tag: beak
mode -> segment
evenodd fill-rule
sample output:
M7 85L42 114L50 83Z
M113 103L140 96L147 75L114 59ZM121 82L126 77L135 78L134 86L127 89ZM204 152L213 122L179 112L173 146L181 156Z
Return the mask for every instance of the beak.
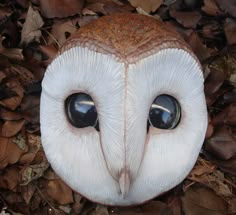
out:
M119 180L119 182L120 190L123 198L124 200L127 195L129 191L130 185L130 176L127 170L127 169L123 170L122 170Z

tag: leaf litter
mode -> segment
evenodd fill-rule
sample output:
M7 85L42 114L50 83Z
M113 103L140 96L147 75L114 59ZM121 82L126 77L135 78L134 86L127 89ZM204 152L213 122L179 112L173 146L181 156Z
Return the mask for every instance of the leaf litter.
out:
M170 214L178 215L183 214L208 214L212 215L223 214L236 214L236 70L236 1L210 0L197 1L191 0L171 0L157 1L149 0L145 1L133 0L126 1L116 0L63 0L57 1L33 0L29 1L23 0L9 1L3 0L0 5L0 127L0 214L22 214L27 215L36 214L91 214L95 215L118 214L141 215L155 214L159 215ZM42 148L39 129L39 105L41 88L40 84L47 66L56 55L57 51L70 35L93 20L105 15L118 12L135 13L141 13L166 22L171 28L175 28L190 45L202 64L205 80L205 92L208 108L209 122L208 129L204 145L197 162L191 173L181 184L164 194L143 205L126 208L102 206L91 202L69 188L54 172L47 161Z

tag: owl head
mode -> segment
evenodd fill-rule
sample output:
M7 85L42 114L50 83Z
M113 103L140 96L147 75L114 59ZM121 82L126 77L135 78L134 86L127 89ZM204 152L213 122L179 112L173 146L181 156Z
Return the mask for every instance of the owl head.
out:
M101 18L82 28L65 43L58 55L47 68L42 84L42 89L40 113L42 143L47 157L52 167L59 176L73 189L90 200L108 205L124 205L139 204L155 197L179 184L187 175L194 166L203 143L207 126L207 112L203 86L204 80L200 64L195 56L188 46L178 34L168 28L161 22L147 16L131 14L119 14Z

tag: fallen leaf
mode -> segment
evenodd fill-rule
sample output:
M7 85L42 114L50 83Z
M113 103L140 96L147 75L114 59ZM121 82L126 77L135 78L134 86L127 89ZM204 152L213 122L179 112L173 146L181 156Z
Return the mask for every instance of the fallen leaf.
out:
M40 98L39 96L35 96L29 95L30 96L25 96L22 101L20 108L20 112L28 124L30 121L30 123L35 124L39 123L39 112Z
M225 20L224 29L225 33L227 40L227 41L229 45L236 44L236 21L234 19L228 18Z
M24 90L23 88L17 79L10 79L6 84L7 87L12 91L16 93L16 96L12 96L12 97L1 100L0 99L0 104L5 107L10 108L8 109L14 110L19 106L22 100L24 94Z
M26 19L22 29L21 36L21 44L28 44L33 41L41 42L40 41L41 33L40 29L44 24L44 23L38 11L34 10L30 5L29 7Z
M11 137L17 134L22 128L25 122L25 120L20 120L16 121L6 121L3 125L1 135L4 137Z
M222 12L219 8L218 5L217 5L215 0L204 0L204 6L202 6L202 12L203 10L206 14L214 16L217 16L222 14Z
M228 207L227 206L227 202L222 199L222 198L218 196L211 190L204 187L196 186L192 186L185 194L182 198L183 210L184 214L199 215L199 214L216 215L227 214Z
M20 186L21 193L23 198L28 206L29 202L30 204L31 199L35 192L36 188L34 185L30 184L29 184L25 186Z
M201 14L200 13L196 11L190 12L184 12L180 11L170 10L170 13L171 17L175 18L177 22L187 28L196 28L196 27L199 22L201 18Z
M216 131L212 137L207 140L205 145L205 149L216 156L217 159L228 160L232 158L236 158L236 139L233 135L231 130L230 129L226 127L222 127Z
M18 184L19 180L19 171L18 167L11 167L7 168L2 174L1 172L0 183L0 188L8 189L10 190L14 190Z
M48 181L46 189L46 193L54 200L60 204L68 204L73 203L73 199L72 190L60 179L55 179L57 180L52 180Z
M191 47L198 58L201 62L205 60L211 56L212 50L206 47L205 43L204 45L197 33L193 32L190 36L187 41Z
M10 8L6 7L0 7L0 21L1 21L9 16L10 16L10 15L12 12Z
M58 51L55 47L55 46L51 44L52 45L40 45L39 47L42 52L51 60L54 59Z
M219 90L226 78L226 76L223 71L218 69L210 68L210 73L206 79L205 81L204 88L204 89L206 96L209 96L213 95Z
M227 1L223 0L216 0L217 3L222 10L234 17L236 17L236 0L229 0Z
M154 12L160 7L163 2L163 0L145 0L147 1L139 0L129 0L130 4L134 7L136 8L140 7L141 8L148 13Z
M217 125L221 125L225 124L227 125L236 126L236 103L233 103L231 104L225 108L218 114L212 119L212 123L214 126Z
M5 138L0 136L0 169L1 169L5 168L8 164L12 164L16 163L20 159L21 155L25 153L27 149L24 150L24 151L19 148L14 142L13 144L12 138Z
M119 208L116 210L112 210L112 214L117 215L115 214L126 215L151 215L155 214L160 215L173 215L171 209L164 203L160 201L150 201L150 202L137 207L123 208Z
M59 48L65 42L70 35L77 31L77 28L71 20L61 21L57 21L53 24L50 35L49 36L48 44L58 44Z
M74 203L72 207L74 212L77 214L81 214L80 213L86 201L80 194L76 193L74 193Z
M231 159L226 161L224 160L214 160L214 163L216 163L222 171L233 175L234 176L236 176L236 159Z
M12 76L17 77L17 78L21 84L22 86L26 86L36 81L36 79L30 70L29 70L25 67L19 65L15 65L13 64L8 68L3 71L7 74L7 75L11 77Z
M84 1L85 0L49 0L51 1L43 0L39 0L41 12L44 17L48 18L52 18L56 17L61 18L71 16L78 14L81 14L81 11L83 7Z
M32 134L27 133L27 142L29 149L24 155L23 154L19 162L22 164L30 164L34 159L41 146L41 140L40 136Z
M4 108L1 108L0 106L0 119L7 120L18 120L22 119L22 115L16 112L10 111Z
M21 185L26 185L30 183L30 182L39 178L40 178L47 169L49 166L48 162L44 161L43 162L39 164L31 165L24 167L21 172Z

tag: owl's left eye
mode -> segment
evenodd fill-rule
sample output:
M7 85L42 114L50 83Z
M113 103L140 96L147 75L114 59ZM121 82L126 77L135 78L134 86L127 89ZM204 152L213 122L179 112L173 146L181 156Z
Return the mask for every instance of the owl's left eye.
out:
M163 94L164 95L157 96L153 102L150 109L149 116L149 122L151 126L162 129L172 129L176 127L179 124L181 116L181 110L179 102L173 97L172 96Z
M82 128L90 126L96 127L98 119L97 112L94 102L91 97L90 95L83 93L76 93L67 97L65 101L65 110L67 118L71 125L78 128Z

